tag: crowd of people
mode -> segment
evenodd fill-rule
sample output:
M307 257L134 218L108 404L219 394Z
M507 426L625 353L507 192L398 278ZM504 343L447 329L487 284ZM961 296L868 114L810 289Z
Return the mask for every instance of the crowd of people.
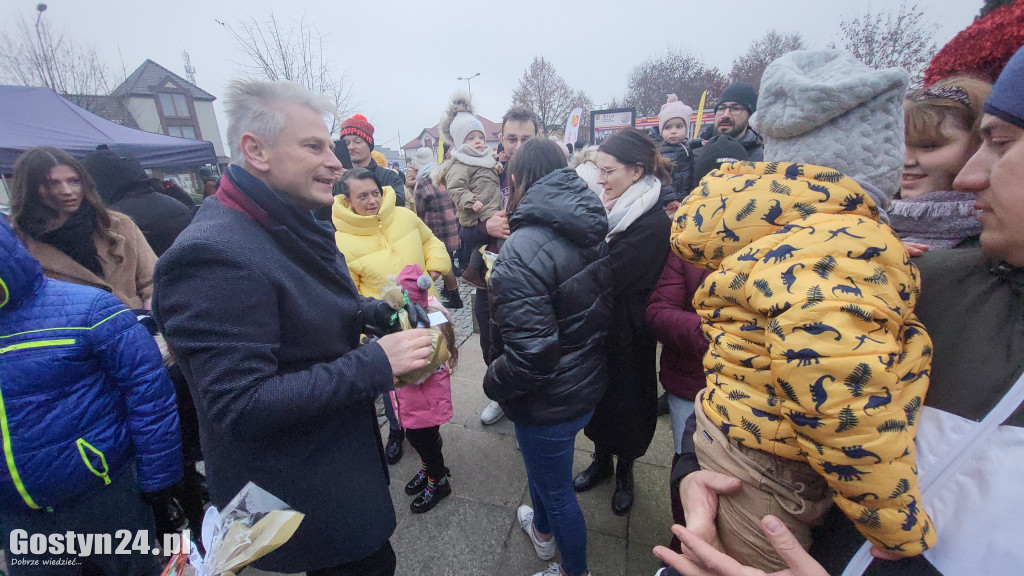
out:
M56 148L27 149L14 167L10 220L0 219L0 421L8 474L0 482L0 531L40 533L198 530L206 504L222 508L250 481L306 515L291 539L255 563L264 570L322 576L395 574L396 557L390 541L396 525L389 470L410 443L422 464L405 486L412 513L428 513L452 494L441 431L453 414L450 376L459 362L449 311L463 306L457 282L471 285L485 373L482 423L511 420L528 479L531 504L516 509L516 520L542 561L558 560L537 576L589 576L586 524L576 495L613 478L612 513L627 515L634 505L634 461L646 453L656 433L659 378L672 426L672 546L655 548L665 575L820 574L1011 574L1024 559L1012 545L1024 463L1024 52L1021 48L993 84L964 74L912 91L903 69L876 70L839 51L793 51L767 66L759 89L736 83L719 94L712 131L689 139L692 108L669 94L653 135L626 127L593 146L566 147L545 137L535 113L517 105L502 117L499 151L494 151L467 95L454 95L440 124L447 146L420 149L404 175L375 160L372 123L356 113L332 136L323 119L335 112L325 98L291 82L233 81L224 96L232 161L198 208L170 195L132 157L103 148L80 160ZM160 567L150 554L96 554L69 568L107 574L158 574ZM594 442L593 462L573 477L574 444L581 431ZM11 564L11 574L48 573L52 566ZM377 423L378 400L390 423L386 442ZM52 552L7 556L13 560L62 556Z

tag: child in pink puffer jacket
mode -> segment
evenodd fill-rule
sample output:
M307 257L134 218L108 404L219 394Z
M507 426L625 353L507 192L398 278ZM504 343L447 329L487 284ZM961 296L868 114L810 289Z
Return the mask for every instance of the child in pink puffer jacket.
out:
M421 457L421 468L405 487L405 493L417 496L410 505L412 513L423 513L429 511L441 500L452 493L448 479L449 471L445 465L439 428L441 424L451 420L453 413L450 376L456 365L458 351L455 344L453 327L450 322L438 326L442 334L441 346L447 346L450 357L446 363L419 382L407 385L394 391L391 396L400 424L406 431L406 438ZM405 267L396 279L398 286L407 291L409 300L421 306L429 312L441 312L448 315L437 299L419 286L417 282L424 273L417 264Z

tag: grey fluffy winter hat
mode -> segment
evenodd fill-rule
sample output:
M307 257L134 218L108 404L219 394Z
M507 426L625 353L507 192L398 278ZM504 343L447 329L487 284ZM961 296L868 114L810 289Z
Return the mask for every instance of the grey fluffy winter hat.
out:
M830 50L790 52L768 65L762 78L757 111L751 119L751 124L765 139L764 160L809 163L835 169L856 180L872 197L883 212L900 188L902 169L905 157L903 101L909 81L909 74L901 69L874 70L847 53Z

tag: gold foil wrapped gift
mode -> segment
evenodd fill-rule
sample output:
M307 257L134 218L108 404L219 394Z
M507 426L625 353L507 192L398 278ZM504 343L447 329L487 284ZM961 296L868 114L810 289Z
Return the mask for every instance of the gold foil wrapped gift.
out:
M450 354L442 333L438 327L430 327L431 343L431 353L426 366L398 377L396 387L420 383L444 365L450 358ZM399 308L396 313L402 330L408 330L412 328L409 318L404 306L407 301L407 297L399 286L395 285L395 277L389 276L382 292L382 299L394 308Z
M430 327L431 341L431 354L427 365L421 368L398 377L396 387L400 387L404 385L415 384L420 383L449 361L450 354L441 331L436 327Z

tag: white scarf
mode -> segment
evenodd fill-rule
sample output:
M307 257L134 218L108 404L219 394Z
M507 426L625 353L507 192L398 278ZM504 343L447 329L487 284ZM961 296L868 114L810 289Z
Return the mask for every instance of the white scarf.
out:
M651 174L634 183L619 197L615 201L614 205L608 214L609 231L605 238L609 243L616 236L628 228L631 224L657 204L660 198L661 184L660 180Z
M466 165L487 168L493 168L496 163L489 150L485 150L481 152L474 149L468 145L464 144L451 151L451 157Z

